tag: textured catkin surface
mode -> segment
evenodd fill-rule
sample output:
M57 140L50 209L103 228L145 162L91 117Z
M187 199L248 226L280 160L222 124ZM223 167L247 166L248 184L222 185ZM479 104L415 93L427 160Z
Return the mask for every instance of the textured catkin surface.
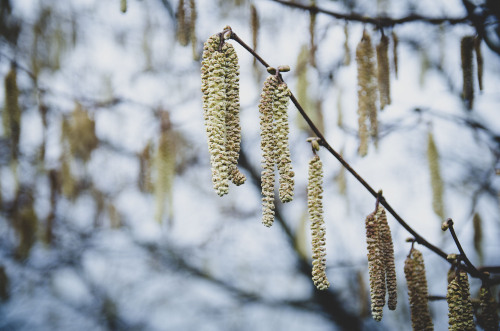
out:
M405 261L404 270L407 283L412 325L413 330L433 330L433 325L428 306L428 292L424 261L421 252L416 249L412 249L409 255Z
M366 217L365 222L368 261L369 275L372 317L377 321L381 321L383 314L383 308L385 304L386 285L385 274L383 263L382 253L380 249L379 238L379 227L374 212Z
M311 223L310 227L311 229L313 257L313 263L312 278L315 286L320 290L326 290L330 285L326 275L325 229L324 226L322 194L323 194L323 175L322 162L318 155L316 155L309 161L309 178L307 190L308 202L308 210Z
M276 76L269 76L264 83L259 105L261 137L262 165L263 169L261 175L262 201L262 213L263 211L262 223L268 227L272 226L274 219L274 187L275 177L274 173L276 162L276 129L274 125L273 104L275 94L278 84Z

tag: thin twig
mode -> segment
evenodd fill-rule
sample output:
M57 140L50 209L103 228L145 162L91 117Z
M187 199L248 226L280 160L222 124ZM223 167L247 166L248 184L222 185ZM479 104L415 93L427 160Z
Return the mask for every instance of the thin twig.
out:
M443 23L454 24L460 24L469 21L469 16L455 18L447 17L439 17L433 18L414 14L404 17L396 19L384 16L378 17L368 17L357 13L343 14L318 7L305 5L299 3L280 0L271 0L283 5L308 11L312 13L320 13L328 15L338 19L349 21L353 21L372 24L378 27L386 27L413 22L423 22L436 25L439 25Z
M469 268L471 270L468 270L471 275L476 277L479 278L486 278L489 276L488 275L477 270L476 268L470 261L466 255L462 247L454 230L453 223L454 225L453 221L450 217L447 221L447 224L450 232L460 253L460 259L465 262L465 263Z
M448 254L429 242L406 223L395 211L381 194L379 195L344 159L341 155L334 150L317 127L309 117L294 95L290 91L290 98L293 103L309 126L319 139L319 143L324 147L357 179L374 198L379 199L379 203L383 205L386 209L396 220L403 227L414 237L414 241L426 247L450 263L447 259ZM271 66L249 46L233 32L231 34L231 38L237 42L267 68ZM485 274L479 272L470 262L468 264L463 266L463 269L476 278L484 278Z

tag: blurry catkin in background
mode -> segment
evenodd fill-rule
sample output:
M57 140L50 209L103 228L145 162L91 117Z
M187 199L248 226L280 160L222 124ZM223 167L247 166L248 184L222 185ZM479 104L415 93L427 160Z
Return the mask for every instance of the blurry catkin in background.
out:
M390 90L389 62L388 53L389 43L389 39L386 35L382 35L379 43L376 48L377 60L377 69L378 87L380 99L380 108L383 109L391 103Z
M154 183L154 191L156 207L155 208L155 218L158 223L162 223L167 203L168 207L168 218L169 224L173 219L173 183L175 174L176 158L176 136L170 121L168 112L163 112L161 115L161 131L158 146L155 157L154 164L156 171L156 177Z
M17 75L14 64L12 65L4 80L5 96L5 108L2 114L2 118L4 135L10 142L13 162L17 160L18 148L20 136L21 122L21 109L19 103L19 91L17 83Z
M138 186L140 191L144 193L153 193L152 173L152 169L153 157L152 158L153 146L152 141L148 141L148 142L139 155L139 167Z
M474 232L473 237L474 248L478 257L479 263L479 265L483 265L484 257L482 247L483 236L482 227L482 220L479 214L480 213L475 212L473 218L473 228Z
M189 35L192 48L193 59L194 61L198 61L199 57L197 49L197 42L196 27L197 15L196 4L195 0L190 0L189 4L190 12L189 31Z
M432 193L432 203L433 209L436 214L442 221L445 219L444 202L444 188L443 181L441 175L439 161L439 155L434 139L433 132L429 130L428 134L427 155L429 167L431 183Z
M481 43L482 39L478 36L477 35L474 39L474 46L476 57L477 69L477 73L479 88L481 92L483 89L483 70L484 65L483 60L481 48Z
M405 259L404 270L405 276L407 283L412 325L413 330L433 330L433 325L428 304L428 289L425 271L424 261L421 252L414 248L412 248L406 260Z
M393 29L391 36L392 36L393 46L393 59L394 73L397 80L398 77L398 46L399 40L397 35Z
M315 11L310 11L310 22L309 26L310 42L310 48L309 46L310 53L310 57L309 59L311 66L316 67L316 47L317 49L315 32L316 26L316 17L317 15ZM310 3L311 7L315 7L316 5L316 0L311 0Z
M258 42L259 26L260 28L259 22L259 18L257 10L254 4L252 2L250 9L251 16L250 21L251 28L252 34L252 47L255 52L257 50ZM256 60L256 58L254 58L254 63Z
M122 13L126 13L127 9L127 0L121 0L120 7L120 9Z
M462 97L468 110L471 110L473 106L474 91L473 76L473 57L474 41L474 37L470 36L464 36L461 41L461 59L463 79L463 84Z
M346 66L350 65L351 61L351 57L349 43L348 44L349 38L349 30L347 20L344 25L344 65Z
M372 136L376 143L378 134L377 121L377 109L376 105L377 97L377 90L375 68L374 53L369 33L364 29L362 38L356 49L356 53L358 88L358 131L359 141L358 154L362 156L367 155L369 136ZM370 124L370 129L369 131L367 123L368 119Z

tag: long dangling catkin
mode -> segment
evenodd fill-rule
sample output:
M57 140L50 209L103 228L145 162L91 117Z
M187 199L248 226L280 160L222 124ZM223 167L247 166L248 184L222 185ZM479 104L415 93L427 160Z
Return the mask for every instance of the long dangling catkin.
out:
M144 193L151 193L153 190L153 185L151 173L152 165L152 143L150 140L139 155L139 167L138 186L140 191Z
M473 56L474 38L471 36L464 36L461 41L461 59L463 79L463 85L462 98L464 101L468 110L471 110L473 106L474 91L473 76Z
M186 15L185 4L184 0L179 0L177 10L177 39L182 46L187 46L189 42L189 23L186 19Z
M122 13L126 13L127 9L127 0L121 0L120 8Z
M442 178L440 172L439 159L439 155L434 139L433 134L429 130L428 137L427 155L428 161L431 181L432 193L432 204L434 212L439 216L442 221L445 217L443 197L444 195L444 187Z
M215 190L220 197L228 193L228 163L225 143L226 135L226 125L225 121L226 103L225 68L226 61L224 53L218 51L220 39L219 35L213 35L205 42L201 72L202 83L201 87L203 94L203 104L205 123L208 141L212 171L212 179Z
M474 39L474 48L476 56L477 72L477 74L480 92L481 91L483 90L483 72L484 68L483 63L483 58L481 50L481 43L482 39L478 36L477 35Z
M389 39L386 35L382 35L380 42L376 47L377 61L377 71L378 85L380 100L380 108L383 109L387 105L391 104L390 89L389 64L388 51L389 43Z
M398 46L399 40L396 33L395 33L393 29L391 36L392 36L393 46L393 59L394 71L396 79L397 79L398 75Z
M263 214L262 223L268 227L272 226L274 219L274 188L275 176L276 154L276 129L274 125L273 112L273 100L275 96L275 92L278 86L278 80L274 75L270 75L265 81L259 105L260 117L261 140L262 160L262 165L263 169L261 175L262 201L262 206Z
M368 149L368 140L370 134L375 140L378 135L377 120L377 113L376 102L377 98L374 55L370 36L365 29L363 36L356 49L357 74L358 84L358 123L359 127L358 134L360 142L358 150L358 154L362 156L366 156ZM370 122L370 131L368 131L367 122L368 118Z
M310 37L310 62L311 66L316 67L316 46L317 48L315 37L316 21L316 17L317 15L315 11L310 11L309 33ZM315 7L316 5L316 0L311 0L311 7Z
M166 112L162 114L161 122L162 121L160 138L157 149L154 162L156 172L156 176L154 184L154 194L156 203L155 214L156 221L161 224L165 213L166 201L167 200L169 214L168 217L169 222L171 222L173 218L173 183L175 174L176 156L176 136L173 130L170 122L168 113Z
M330 284L326 276L325 230L324 225L322 196L323 190L322 186L323 182L323 175L322 162L317 154L309 161L309 178L307 190L308 200L308 207L311 223L312 242L313 254L313 262L312 279L317 289L322 290L326 290L330 285Z
M225 74L226 90L226 115L225 119L226 125L226 148L228 160L228 170L229 176L233 183L237 185L245 183L246 177L238 170L237 165L239 157L241 138L241 130L239 118L240 103L239 102L239 70L238 57L232 44L224 43L222 50L225 54L226 58Z
M428 306L428 292L424 261L421 252L414 248L413 248L405 261L404 270L408 288L408 292L413 330L433 330L433 325Z
M481 265L483 264L484 257L482 247L483 236L482 227L482 220L479 214L476 212L473 216L473 238L474 248L478 256L480 266Z
M469 331L476 330L473 318L473 311L470 296L468 277L466 271L458 270L455 278L449 283L447 293L449 324L449 331Z
M259 22L259 18L257 10L254 4L252 3L250 7L250 13L251 15L250 22L252 34L252 46L254 51L257 50L258 43L258 39L259 27L260 27Z
M480 289L479 296L480 303L479 310L477 317L478 324L486 331L499 331L499 325L498 306L493 296L492 295L489 287L483 285Z
M197 50L197 40L196 29L197 13L196 4L195 0L190 0L189 5L190 11L189 32L189 37L192 48L193 60L198 61L199 57Z
M19 91L17 83L17 74L14 66L11 66L10 70L7 74L4 81L5 95L5 108L2 115L4 134L11 142L12 153L14 160L17 159L18 148L20 136L21 114L21 109L19 105Z
M369 272L370 284L371 306L372 316L374 320L379 321L382 319L383 313L383 308L385 304L386 285L385 274L385 270L383 264L382 252L380 251L379 236L379 229L378 222L375 216L375 213L371 213L366 217L365 224L366 232L367 252Z
M387 221L387 216L385 210L382 205L379 205L375 217L378 221L378 226L380 250L382 257L382 264L385 269L385 274L386 286L388 294L388 298L387 302L389 310L395 310L397 303L397 285L394 254L394 250L390 228Z
M351 61L351 57L349 43L349 32L347 20L344 25L344 65L346 66L350 65Z
M276 92L275 101L273 105L276 128L277 146L277 155L276 160L280 178L279 194L280 200L284 203L292 201L293 197L294 181L294 173L292 169L288 137L289 135L288 114L287 113L290 94L290 91L286 83L283 82L278 85Z

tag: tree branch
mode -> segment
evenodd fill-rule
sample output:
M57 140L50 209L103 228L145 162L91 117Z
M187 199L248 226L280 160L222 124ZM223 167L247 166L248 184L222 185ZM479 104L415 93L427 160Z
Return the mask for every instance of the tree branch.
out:
M426 247L450 263L453 263L447 260L448 255L436 246L429 242L412 228L399 216L382 195L379 196L375 190L345 161L341 155L334 150L314 123L308 116L303 108L293 94L294 93L290 93L290 98L293 103L309 126L319 139L319 143L329 151L365 188L374 198L379 198L379 201L396 220L403 227L413 236L415 241L421 245ZM264 65L266 68L270 65L264 60L250 47L233 32L231 30L231 38L237 42ZM484 274L480 273L472 264L463 265L463 269L469 273L473 277L480 278L484 278ZM283 2L280 0L273 0L279 2Z
M283 0L271 0L277 3L287 6L304 10L314 13L320 13L328 15L338 19L372 24L378 27L386 27L413 22L423 22L436 25L444 23L453 24L460 24L469 21L469 16L453 18L449 17L439 17L433 18L414 14L404 17L396 19L384 16L374 17L376 18L370 17L355 13L347 14L343 14L325 9L315 6L310 6Z

